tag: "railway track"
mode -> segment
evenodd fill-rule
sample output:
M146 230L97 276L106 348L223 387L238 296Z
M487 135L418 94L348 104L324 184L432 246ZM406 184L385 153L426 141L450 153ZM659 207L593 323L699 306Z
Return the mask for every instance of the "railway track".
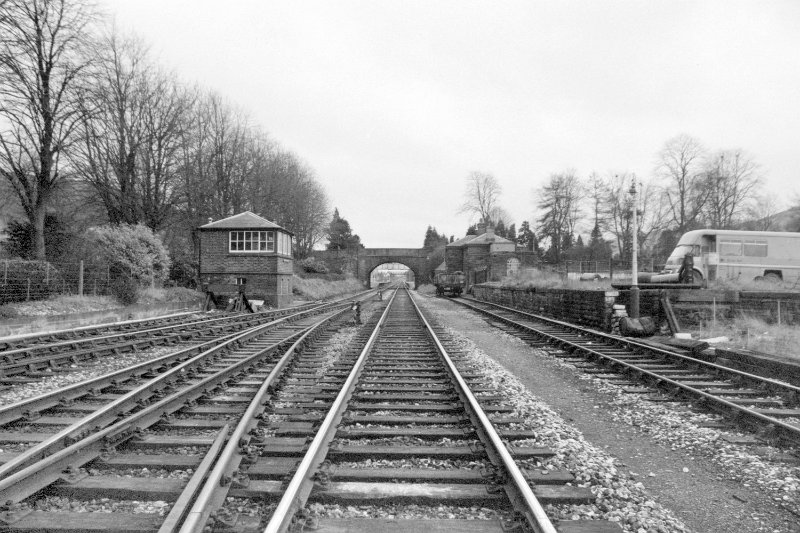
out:
M791 447L800 445L800 387L772 379L736 370L681 354L656 348L625 338L607 334L488 302L460 298L451 300L482 314L493 324L521 337L534 344L557 347L566 353L567 358L585 371L617 381L630 387L631 391L643 393L662 391L677 400L685 400L718 413L728 420L719 425L735 425L755 432L764 440ZM651 388L636 387L643 382Z
M31 456L0 478L0 501L8 502L0 512L2 531L286 531L291 525L325 531L374 531L392 525L394 530L502 531L511 526L537 532L619 531L617 524L601 521L573 521L551 524L543 506L582 504L594 499L589 488L572 486L570 472L545 466L553 451L535 446L536 436L460 354L447 352L448 339L425 319L406 291L400 291L388 302L373 302L379 308L365 325L341 340L337 331L350 316L346 309L268 327L254 328L231 338L195 370L182 372L165 388L103 426L73 436L67 446ZM360 519L336 518L325 509L339 505L373 509L411 502L432 507L459 505L492 509L497 515L493 520L386 520L378 513ZM135 384L118 383L100 390L101 395L128 396ZM135 504L161 508L163 513L130 513ZM73 404L72 418L90 408L86 399ZM25 428L35 444L36 425Z
M197 321L198 312L192 311L150 318L120 321L112 323L78 327L61 330L4 337L0 339L0 355L6 351L24 348L32 348L42 344L47 351L49 345L56 345L61 342L67 342L67 347L70 341L109 336L119 333L129 333L161 327L171 324L190 324ZM297 306L264 311L259 314L273 318L277 318L308 309L321 304L314 302ZM235 316L246 317L248 313L229 313L224 316L230 318ZM217 315L209 314L208 319L219 319Z
M262 380L278 373L300 346L332 321L348 313L349 306L341 305L331 311L275 321L228 336L220 343L140 384L124 379L100 390L100 394L86 393L75 402L64 402L33 420L26 420L0 433L4 451L0 468L0 494L7 503L0 518L5 522L3 530L46 531L102 530L117 531L158 531L165 518L156 516L119 515L112 513L77 513L49 505L45 512L23 502L28 498L45 495L50 498L95 501L109 498L115 502L173 500L200 483L228 436L229 422L258 393ZM61 428L57 434L42 433L41 428ZM162 477L153 477L150 470L168 472Z
M261 313L227 314L223 316L213 315L198 317L196 313L173 315L161 319L149 319L76 329L72 331L64 331L4 339L0 341L6 348L0 351L0 387L31 382L67 366L105 356L138 351L162 345L170 345L214 338L283 317L320 307L321 304L308 304L303 306L274 310Z
M262 531L287 531L290 527L320 531L376 531L387 527L397 531L504 531L502 520L402 520L381 518L380 508L412 503L430 506L455 505L489 506L513 522L517 509L522 530L555 532L536 497L551 503L583 503L593 498L589 489L565 486L572 478L568 472L519 468L514 460L536 462L554 453L542 448L508 446L502 439L514 441L536 437L529 431L512 429L519 420L510 415L513 409L500 403L479 374L458 368L458 356L450 357L432 329L422 317L406 291L400 291L337 360L326 359L324 349L306 352L259 420L242 420L180 531L202 531L210 520L213 526L244 527L248 520L266 525ZM235 507L223 504L231 494L263 497L267 503L243 522ZM327 516L325 508L358 507L372 517L349 518ZM570 525L592 531L617 527L603 521ZM218 489L228 479L246 480L226 494ZM256 436L243 444L238 437L255 432Z

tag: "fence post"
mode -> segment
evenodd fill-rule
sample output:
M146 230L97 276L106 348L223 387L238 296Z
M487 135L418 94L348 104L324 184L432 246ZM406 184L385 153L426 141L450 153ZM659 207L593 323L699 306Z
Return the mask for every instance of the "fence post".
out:
M26 301L30 301L30 297L31 281L29 277L27 280L27 284Z
M716 306L716 299L714 296L712 303L712 313L713 315L712 328L715 332L716 330L717 322L716 317L717 319Z
M781 301L779 300L777 300L777 321L779 327L781 324Z
M45 265L46 270L45 279L45 284L48 285L49 285L49 262L46 262Z
M7 278L8 264L8 260L5 260L4 263L4 279L3 284L6 285L7 283Z
M95 277L93 280L93 295L96 296L97 296L97 280Z
M78 281L78 296L82 297L84 294L84 261L80 260L79 264Z

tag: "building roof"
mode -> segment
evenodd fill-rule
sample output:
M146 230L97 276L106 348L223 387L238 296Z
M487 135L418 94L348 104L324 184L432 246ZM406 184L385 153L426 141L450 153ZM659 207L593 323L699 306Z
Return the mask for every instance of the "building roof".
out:
M462 246L478 237L477 235L472 235L470 234L460 239L446 245L448 247L458 247Z
M200 229L206 230L227 229L279 229L289 233L293 233L278 225L249 211L241 213L200 226Z
M434 271L446 271L446 262L443 261L440 265L435 268Z
M464 244L469 245L480 245L503 244L513 244L513 242L505 238L492 233L487 232L480 235L472 239Z

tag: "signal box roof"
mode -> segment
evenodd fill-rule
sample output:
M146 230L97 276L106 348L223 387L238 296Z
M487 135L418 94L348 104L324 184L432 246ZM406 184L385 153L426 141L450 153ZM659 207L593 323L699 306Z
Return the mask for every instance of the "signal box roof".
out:
M294 234L275 223L246 210L245 212L203 225L198 229L205 230L249 229L278 229L290 234Z

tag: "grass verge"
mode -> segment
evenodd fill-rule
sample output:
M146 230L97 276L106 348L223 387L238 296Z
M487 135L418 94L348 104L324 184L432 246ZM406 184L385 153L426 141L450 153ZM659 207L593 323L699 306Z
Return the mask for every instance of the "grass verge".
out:
M45 300L13 303L0 305L0 319L30 316L50 316L109 310L124 307L112 296L88 296L60 295L51 297ZM141 290L137 305L153 305L161 303L183 302L192 303L202 302L203 294L194 290L183 288L150 288Z
M295 275L293 278L293 293L301 299L312 301L322 300L345 294L356 292L365 289L359 280L353 278L337 281L330 281L322 279L308 278L302 278Z

